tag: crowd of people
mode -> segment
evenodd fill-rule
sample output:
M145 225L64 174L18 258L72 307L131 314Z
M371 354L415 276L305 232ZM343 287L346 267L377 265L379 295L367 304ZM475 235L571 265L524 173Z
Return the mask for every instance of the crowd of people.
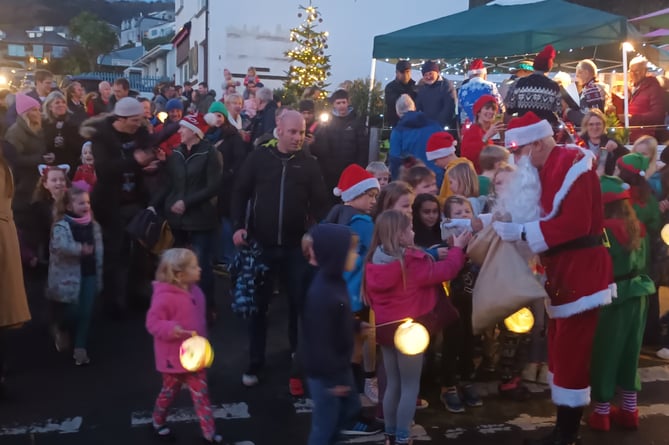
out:
M344 88L331 93L329 123L317 122L311 91L293 108L281 104L251 68L241 84L226 70L225 92L219 100L203 81L196 87L161 84L152 100L131 97L127 79L99 83L98 91L88 95L77 81L56 89L50 72L37 70L32 91L1 94L5 101L0 178L0 266L0 278L6 290L0 317L0 375L4 389L5 331L31 320L23 278L43 280L53 341L57 351L71 353L76 366L90 364L88 335L98 293L106 313L118 318L133 306L147 312L146 327L154 339L156 366L163 383L152 418L157 437L173 438L165 417L177 391L183 384L190 389L206 442L221 443L211 415L205 370L189 371L179 364L179 345L194 332L203 336L218 316L213 273L230 276L233 311L248 318L248 364L240 380L253 388L273 369L266 362L268 307L277 293L289 299L288 341L293 360L288 387L293 397L308 395L315 401L309 445L334 443L339 434L362 435L385 431L387 445L408 444L415 411L428 406L424 393L437 384L443 408L454 415L484 405L474 381L497 378L501 396L522 401L530 397L525 381L549 385L557 408L556 426L550 435L527 444L575 445L584 407L594 404L587 420L591 428L608 432L612 421L632 430L638 427L638 361L642 343L658 346L657 356L669 360L669 344L662 344L657 286L667 284L664 266L669 254L659 235L669 204L669 168L646 124L654 131L656 97L644 97L653 86L643 61L633 60L630 69L636 89L632 95L633 148L628 150L606 132L607 91L598 86L593 62L583 61L577 70L582 102L570 107L561 87L547 76L555 53L549 46L532 61L524 61L501 89L487 80L482 60L473 61L468 80L457 92L434 61L423 64L420 86L411 79L411 63L399 61L396 79L386 87L387 120L392 126L388 162L369 162L369 138ZM536 322L527 334L506 327L503 317L481 330L474 327L476 289L483 266L468 255L468 247L487 232L517 248L533 278L545 286L546 305L538 298L529 307ZM126 230L147 212L170 227L169 247L159 257ZM395 341L401 325L410 318L424 325L431 337L429 349L409 354ZM376 420L361 415L361 396L376 406ZM562 131L566 120L579 124L581 135ZM623 393L622 407L610 405L617 387Z

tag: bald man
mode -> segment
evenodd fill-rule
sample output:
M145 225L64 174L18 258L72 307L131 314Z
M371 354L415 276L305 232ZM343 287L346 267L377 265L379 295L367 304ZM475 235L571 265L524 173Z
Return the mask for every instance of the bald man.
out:
M306 222L323 220L328 210L329 200L317 160L301 151L305 136L305 120L299 112L291 110L282 113L277 122L277 146L262 146L250 153L240 168L232 197L233 242L240 247L252 241L257 242L262 249L261 263L269 267L269 273L275 275L281 270L280 279L290 301L289 340L293 353L297 348L297 329L298 307L303 299L304 292L303 283L307 264L302 254L301 240L306 231ZM255 302L258 309L249 316L249 365L242 377L242 383L246 386L256 386L265 363L265 352L267 325L266 317L269 300L273 292L273 279L267 276L263 284L256 289ZM247 225L246 211L249 201L251 212Z
M93 116L110 111L110 105L109 101L112 93L112 89L110 83L106 81L103 81L98 84L98 93L94 99L86 104L88 116Z

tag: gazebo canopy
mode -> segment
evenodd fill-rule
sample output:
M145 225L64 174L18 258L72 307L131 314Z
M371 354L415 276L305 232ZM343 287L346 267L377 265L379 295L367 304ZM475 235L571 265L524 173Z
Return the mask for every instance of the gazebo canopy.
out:
M551 44L558 50L567 51L571 49L619 43L629 39L640 40L641 36L628 22L627 18L560 0L498 0L482 6L375 37L372 57L379 59L457 59L471 57L500 56L510 56L537 53L547 44Z

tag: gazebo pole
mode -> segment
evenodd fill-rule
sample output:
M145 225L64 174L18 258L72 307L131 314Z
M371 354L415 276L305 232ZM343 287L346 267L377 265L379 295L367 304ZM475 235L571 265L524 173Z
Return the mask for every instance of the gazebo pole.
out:
M372 97L375 81L376 64L377 60L376 58L372 58L371 64L370 79L367 107L366 127L369 127L370 118L372 105Z
M628 79L628 51L634 50L629 42L624 42L622 45L622 58L623 68L624 98L624 125L626 129L629 128L629 102Z

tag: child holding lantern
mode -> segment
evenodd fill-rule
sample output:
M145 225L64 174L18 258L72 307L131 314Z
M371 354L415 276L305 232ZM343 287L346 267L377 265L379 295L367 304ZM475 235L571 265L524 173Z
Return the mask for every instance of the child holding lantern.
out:
M195 254L189 249L174 248L164 252L157 270L151 305L146 318L146 329L154 336L154 350L156 367L162 376L162 389L157 399L153 414L153 426L155 434L161 439L173 440L172 432L166 424L167 411L184 383L188 387L199 419L205 443L223 443L223 437L215 432L215 424L208 393L207 377L204 369L189 371L185 369L180 360L180 349L183 341L193 335L206 336L205 298L201 290L196 284L200 279L201 270Z

